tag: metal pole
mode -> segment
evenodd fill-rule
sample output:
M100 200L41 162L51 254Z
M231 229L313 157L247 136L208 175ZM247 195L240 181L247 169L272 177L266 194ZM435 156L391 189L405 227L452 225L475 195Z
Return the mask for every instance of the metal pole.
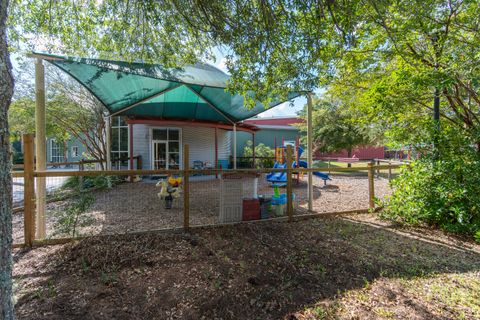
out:
M218 129L219 128L215 127L215 161L214 168L217 169L218 167ZM218 178L218 173L215 174L216 178Z
M233 141L233 169L237 169L237 134L236 125L234 122L233 127L233 136L234 134Z
M184 172L183 181L184 195L183 193L184 199L184 219L183 224L184 230L186 233L189 229L189 174L189 145L185 143L183 150L183 168Z
M36 93L35 126L36 130L35 135L36 139L35 143L36 163L36 171L46 171L46 125L45 102L45 73L42 59L38 58L35 65L35 89ZM36 177L36 237L39 239L44 239L46 235L46 221L45 217L46 199L46 177Z
M256 144L255 137L255 132L253 132L252 135L252 168L256 168L255 163L256 158L255 145Z
M108 116L105 121L106 129L106 168L107 170L111 170L111 118L112 117Z
M133 125L131 124L128 125L129 129L129 169L132 170L134 169L133 162Z
M313 146L312 123L312 94L310 91L307 95L307 162L308 168L312 168L313 164ZM311 170L308 173L308 211L313 211L313 176Z

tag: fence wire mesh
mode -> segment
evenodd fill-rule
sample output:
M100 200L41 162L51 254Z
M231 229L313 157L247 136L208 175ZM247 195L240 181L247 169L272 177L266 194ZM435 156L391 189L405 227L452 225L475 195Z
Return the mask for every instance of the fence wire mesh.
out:
M88 172L82 173L79 168L70 168L71 174L64 172L55 177L55 170L63 169L49 169L48 177L43 178L36 177L36 182L44 178L46 188L45 203L46 239L111 234L117 234L180 228L184 226L184 195L185 181L181 170L158 174L145 170L131 177L127 171L116 173L110 172L108 177L101 170L97 173ZM287 216L287 183L271 182L265 170L237 171L233 170L207 171L189 171L188 195L189 203L189 226L212 225ZM326 182L316 175L313 176L313 213L322 213L360 210L369 208L369 187L368 172L363 164L363 169L345 172L331 172ZM309 214L308 207L308 173L296 170L292 176L293 215ZM13 186L14 207L18 209L13 217L13 229L14 243L24 243L24 215L21 209L24 199L24 177L14 177ZM374 180L376 198L383 199L390 194L388 168L385 173L375 171ZM277 169L277 172L287 174L288 170ZM39 220L37 216L37 230Z
M138 175L130 176L120 175L81 176L69 177L65 180L58 177L48 177L46 182L55 183L59 186L55 191L48 194L46 210L47 238L85 236L104 234L117 234L178 228L182 226L183 212L183 201L182 192L176 188L168 188L167 175ZM181 175L177 174L174 176L181 179Z

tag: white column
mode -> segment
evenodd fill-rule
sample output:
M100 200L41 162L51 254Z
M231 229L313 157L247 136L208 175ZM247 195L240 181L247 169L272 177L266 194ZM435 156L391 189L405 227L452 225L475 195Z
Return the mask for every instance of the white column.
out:
M38 58L35 65L35 90L36 94L35 125L36 130L35 134L36 162L36 171L42 171L46 170L46 126L45 103L45 80L43 60ZM36 177L36 239L44 239L46 235L46 221L45 217L46 197L46 182L45 177Z
M237 169L237 135L236 124L233 124L233 164L233 169Z
M312 94L310 91L307 95L307 153L307 162L308 168L313 168L313 147L312 124ZM308 172L308 210L313 212L313 177L312 172Z
M106 170L111 170L111 117L109 116L107 116L105 120L106 132L106 167L105 165Z

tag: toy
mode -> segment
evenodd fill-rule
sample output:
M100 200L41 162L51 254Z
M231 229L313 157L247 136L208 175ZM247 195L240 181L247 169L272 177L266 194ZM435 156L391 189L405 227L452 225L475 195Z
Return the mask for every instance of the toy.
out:
M165 180L161 180L157 182L156 186L161 188L160 192L158 193L158 197L165 200L165 209L171 209L172 207L173 200L180 197L181 190L180 185L182 181L182 178L175 178L170 176Z
M280 194L278 188L278 186L274 186L274 194L271 199L271 205L275 207L275 215L278 216L283 216L284 212L284 209L287 203L287 194L285 193ZM292 194L292 201L293 203L295 199L295 195L293 192Z
M272 172L266 175L267 181L271 183L284 186L287 181L287 177L286 172ZM295 143L295 160L292 164L292 167L295 168L301 167L302 168L308 168L307 161L299 160L304 150L300 147L298 137ZM275 145L275 159L276 161L273 168L286 169L286 164L284 154L285 146L277 147ZM326 185L327 180L332 180L328 174L320 172L313 172L313 174L323 180L325 185ZM298 172L297 175L297 182L300 180L301 176Z

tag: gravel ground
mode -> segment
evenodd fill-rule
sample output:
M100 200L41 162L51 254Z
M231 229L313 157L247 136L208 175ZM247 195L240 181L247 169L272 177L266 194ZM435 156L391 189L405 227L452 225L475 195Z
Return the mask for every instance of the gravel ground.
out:
M161 190L152 183L144 182L132 184L126 183L118 185L112 189L94 192L95 201L85 215L92 222L79 230L81 235L106 234L173 228L182 226L183 218L183 198L175 199L173 208L168 210L164 208L164 202L158 198L157 193ZM322 180L314 176L314 212L335 212L368 208L368 180L366 176L356 176L334 175L325 187ZM190 185L190 225L203 225L219 223L218 219L220 203L220 180L212 179L204 181L193 181ZM66 201L47 204L47 237L67 236L63 234L54 233L56 217L53 212L61 210L67 205ZM305 176L298 184L294 183L293 191L296 195L295 206L299 208L307 208L307 184ZM13 223L14 243L23 242L23 213L14 214ZM391 192L387 180L379 177L375 182L375 193L377 198L383 198ZM268 195L273 193L273 188L269 186L264 177L259 177L258 182L258 194ZM244 184L244 197L252 196L252 179L248 179ZM287 192L283 188L280 192Z

